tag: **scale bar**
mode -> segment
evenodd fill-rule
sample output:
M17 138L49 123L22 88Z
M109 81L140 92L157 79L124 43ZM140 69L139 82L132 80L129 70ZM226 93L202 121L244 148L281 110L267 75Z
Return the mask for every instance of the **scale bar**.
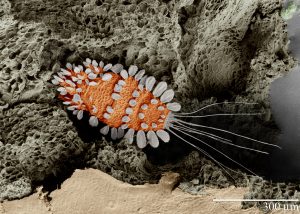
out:
M300 200L298 199L213 199L214 202L297 202Z

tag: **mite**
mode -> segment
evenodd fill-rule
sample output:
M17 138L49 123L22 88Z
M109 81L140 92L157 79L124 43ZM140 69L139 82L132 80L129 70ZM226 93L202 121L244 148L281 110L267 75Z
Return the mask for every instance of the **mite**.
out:
M87 58L82 65L77 66L67 63L66 68L62 68L57 74L53 76L52 83L58 86L59 97L67 107L80 121L83 117L84 110L89 113L89 124L93 127L98 127L99 121L106 125L99 130L104 135L110 135L113 140L125 138L131 143L135 141L139 148L145 148L148 144L154 148L159 146L160 141L166 142L170 142L170 133L182 140L216 161L209 154L193 143L186 140L184 136L189 137L213 149L237 164L243 166L226 155L205 142L198 137L199 136L210 138L216 141L236 147L253 151L268 154L266 152L234 144L231 140L219 136L204 130L211 130L228 133L257 143L278 147L278 146L254 139L225 130L199 124L188 122L183 119L188 118L233 115L256 115L261 113L229 114L193 115L213 105L219 105L225 103L215 103L204 107L196 111L189 113L179 113L181 106L179 103L172 101L174 97L174 93L173 89L169 89L167 83L163 81L158 81L152 76L145 75L145 70L139 70L136 65L131 65L127 70L120 64L106 64ZM235 102L234 104L240 104L253 105L256 103L239 103Z

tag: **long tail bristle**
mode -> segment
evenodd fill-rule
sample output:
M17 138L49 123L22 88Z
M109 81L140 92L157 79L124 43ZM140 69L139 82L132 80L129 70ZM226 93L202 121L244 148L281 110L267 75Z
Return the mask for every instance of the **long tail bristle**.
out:
M237 171L230 168L226 166L220 162L210 155L210 154L199 147L190 142L186 140L182 137L177 134L173 131L169 129L168 130L168 131L178 138L180 139L189 145L193 147L203 154L204 155L211 159L213 161L221 167L226 173L227 174L234 180L235 180L232 176L226 169L235 173L239 173ZM253 173L254 175L256 174L254 173Z
M214 127L202 125L188 122L178 119L174 119L174 120L184 124L187 125L191 126L200 127L202 128L214 130L230 134L238 137L243 138L250 141L256 142L260 144L266 145L279 148L280 150L281 148L281 147L277 145L272 144L262 141L258 140L242 135L229 131L222 129Z
M227 155L210 145L199 139L185 132L178 130L176 131L180 131L179 132L194 139L209 147L223 156L239 166L243 168L252 174L257 175L249 169L243 165L234 160ZM171 127L167 130L169 131L173 134L181 139L185 142L192 146L198 150L201 151L201 149L197 146L192 143L189 142L175 133L175 132L170 129Z
M179 115L187 115L194 114L210 107L219 105L228 104L233 104L237 105L241 104L248 105L258 105L258 103L244 102L217 102L219 103L215 103L207 105L199 109L192 112L186 112L176 113Z
M267 152L263 151L247 147L234 144L230 142L221 140L222 139L219 139L203 134L196 131L185 128L178 126L172 126L175 128L180 131L181 129L181 131L185 131L187 132L196 134L205 136L215 140L224 144L230 145L235 147L247 150L256 152L264 154L270 154Z
M174 114L175 118L177 117L178 118L204 118L208 117L223 116L253 116L260 115L264 114L260 112L254 113L222 113L216 114L200 115L180 115Z

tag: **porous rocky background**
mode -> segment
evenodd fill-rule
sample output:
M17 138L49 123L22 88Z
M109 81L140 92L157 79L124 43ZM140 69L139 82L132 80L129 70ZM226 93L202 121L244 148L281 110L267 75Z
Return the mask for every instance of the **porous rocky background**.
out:
M288 39L285 22L281 16L282 1L278 0L112 0L54 0L50 1L32 0L0 0L0 177L0 199L17 199L31 194L35 187L41 184L50 191L55 188L77 168L92 167L103 171L120 180L133 184L154 183L158 181L162 173L170 170L180 173L182 180L180 187L189 192L197 192L205 185L227 187L233 184L243 186L255 184L247 197L293 196L299 187L282 184L273 187L258 177L248 177L244 174L229 176L217 165L206 159L200 154L193 152L185 146L185 152L173 141L156 151L147 148L144 152L123 141L119 143L111 142L102 138L98 130L90 128L86 120L79 123L68 113L56 96L56 89L49 81L52 75L68 62L79 64L87 57L109 63L136 64L158 79L167 81L176 92L177 100L183 104L183 111L196 109L205 104L220 101L257 101L267 114L262 118L235 120L225 127L244 126L249 133L254 132L258 122L272 137L260 136L272 140L278 131L270 113L269 100L269 86L272 81L288 72L295 64L295 60L288 54ZM238 159L247 159L249 153L237 152L231 153ZM241 111L238 107L229 110ZM219 123L215 119L209 123Z

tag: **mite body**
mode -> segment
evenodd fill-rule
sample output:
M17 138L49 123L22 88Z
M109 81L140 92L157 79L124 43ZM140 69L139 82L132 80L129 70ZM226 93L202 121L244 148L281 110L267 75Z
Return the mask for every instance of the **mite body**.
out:
M136 141L139 148L143 148L148 144L155 148L159 146L159 139L167 143L170 139L169 133L165 131L169 126L169 121L172 117L172 111L179 111L181 107L179 103L171 102L174 96L174 91L167 88L167 82L157 82L153 76L146 77L144 70L138 70L137 66L133 65L129 67L127 72L120 63L113 66L110 64L104 66L103 62L98 63L94 60L87 59L84 63L85 67L81 66L73 66L68 63L66 69L61 69L57 76L55 75L51 83L61 86L57 89L60 93L59 97L77 117L80 120L83 116L83 111L88 111L90 115L89 124L94 127L98 126L98 120L107 125L99 130L104 135L110 134L113 140L125 137L132 143L136 134Z
M256 105L257 103L234 102L216 103L203 107L193 112L187 113L179 113L181 106L178 102L172 102L175 93L172 89L168 89L167 83L163 81L158 81L152 76L145 75L145 70L139 70L137 66L131 65L126 71L120 63L115 65L109 64L105 65L102 61L98 63L94 60L86 59L83 66L77 66L67 63L66 70L62 68L60 72L53 76L52 83L58 85L59 97L67 107L80 121L83 117L83 111L89 112L89 124L94 127L98 127L99 121L106 125L99 130L104 135L110 135L113 140L125 138L131 143L136 141L138 148L145 148L148 144L155 148L159 147L159 141L170 142L170 133L198 150L215 161L221 166L224 166L196 144L185 139L192 138L196 142L206 145L246 170L251 171L222 152L216 149L211 145L205 142L205 138L209 138L221 143L226 144L241 149L267 154L267 152L236 144L229 139L214 134L208 131L221 132L237 136L246 140L266 145L281 148L278 146L222 129L197 123L188 122L184 119L191 118L200 118L216 116L242 116L257 115L262 113L238 113L232 114L226 113L206 115L194 115L205 109L215 105L228 104L233 104Z

